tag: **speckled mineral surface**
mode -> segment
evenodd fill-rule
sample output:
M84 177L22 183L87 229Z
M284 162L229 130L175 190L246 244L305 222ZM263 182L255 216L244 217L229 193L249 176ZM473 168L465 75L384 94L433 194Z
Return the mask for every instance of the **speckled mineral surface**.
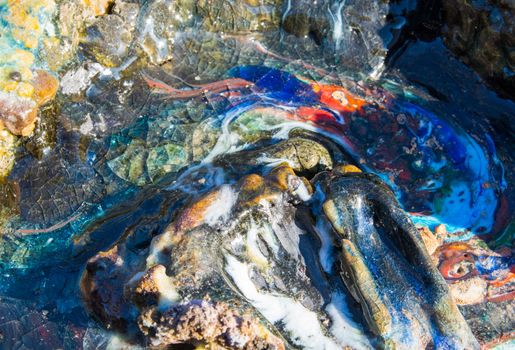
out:
M306 349L506 349L515 345L514 174L515 105L512 94L513 6L506 1L223 0L0 0L0 349L220 349L261 350Z

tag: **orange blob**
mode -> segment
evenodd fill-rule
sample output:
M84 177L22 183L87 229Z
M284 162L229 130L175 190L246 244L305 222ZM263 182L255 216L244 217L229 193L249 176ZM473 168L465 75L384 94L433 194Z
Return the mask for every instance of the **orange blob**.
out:
M321 85L316 83L312 85L313 91L319 94L320 101L332 109L337 111L344 112L354 112L359 110L366 104L365 100L351 93L347 90L339 86L333 85Z
M48 102L53 99L57 92L59 84L58 80L54 76L47 72L42 70L37 70L34 77L33 81L34 89L34 98L38 105L42 105Z

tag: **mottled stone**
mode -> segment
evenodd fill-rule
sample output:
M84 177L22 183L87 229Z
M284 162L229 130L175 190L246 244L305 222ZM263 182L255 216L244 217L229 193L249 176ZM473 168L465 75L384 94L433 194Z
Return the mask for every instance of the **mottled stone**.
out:
M100 16L106 14L107 11L110 5L116 1L114 0L82 0L86 8L92 11L95 16Z
M150 246L138 254L125 248L130 236L116 244L114 248L91 259L82 280L82 291L91 311L106 325L130 335L130 328L136 325L145 345L156 347L187 343L209 347L218 346L231 349L282 349L288 346L286 342L302 347L311 342L336 347L344 341L334 338L334 330L329 328L328 315L323 310L323 298L307 272L313 265L304 260L298 246L304 232L295 220L295 203L307 201L313 193L309 183L298 177L290 167L284 165L275 168L264 176L255 173L243 177L237 183L222 185L195 199L183 208L165 230L154 238ZM323 289L344 288L340 281L331 277L331 287L325 283ZM303 329L303 325L289 316L295 312L310 325ZM134 310L135 318L128 316L123 310ZM312 246L305 246L312 254L316 252ZM233 270L241 268L239 273Z
M193 344L200 342L210 347L214 344L232 349L259 350L280 350L285 349L283 342L272 334L249 315L240 315L225 304L201 300L195 300L188 303L175 305L163 311L156 308L151 308L143 311L138 321L143 333L148 337L149 344L154 347L162 347L177 344Z
M10 1L6 4L6 10L1 14L6 23L2 27L1 43L2 47L0 70L0 118L3 122L4 126L17 135L27 136L31 134L35 124L39 107L49 101L55 96L58 86L58 80L53 74L42 69L56 70L68 60L76 47L78 36L78 32L88 17L88 6L95 7L99 4L81 3L75 1L57 6L55 2L51 0L39 1L25 0L20 2ZM61 31L62 36L58 37L52 20L58 16L62 21L57 21L57 25ZM81 13L79 17L72 15ZM71 9L71 13L66 12Z
M329 60L334 61L347 67L357 69L370 74L372 78L377 78L383 69L388 47L394 44L394 37L391 31L401 28L403 23L402 12L407 10L410 5L406 4L395 7L389 5L389 1L364 1L356 0L341 2L342 1L322 0L315 1L307 0L290 0L283 8L281 25L284 30L306 41L312 42L326 53Z
M253 0L240 0L236 1L218 0L211 1L207 0L201 0L196 2L196 12L201 16L203 29L214 32L221 32L225 34L256 32L264 32L278 29L280 18L280 9L283 2L276 0L263 0L259 1Z
M440 334L457 347L479 348L479 345L453 300L446 283L435 267L425 247L418 231L402 209L387 186L372 176L356 172L342 173L336 171L319 178L319 183L326 195L323 206L324 214L341 237L343 249L341 257L342 261L343 279L355 298L359 301L371 329L387 348L392 347L398 348L409 347L422 348L438 344L438 338L434 334L436 328ZM398 337L403 328L410 337ZM400 311L408 320L401 320L396 316Z
M55 224L61 221L66 221L73 217L74 212L86 203L94 203L103 197L104 185L102 179L88 163L82 159L79 149L81 145L77 134L61 132L57 136L57 141L62 147L45 151L41 159L37 158L38 154L25 156L17 161L10 175L19 185L20 206L21 216L25 221L47 226Z
M0 297L0 346L4 349L38 349L63 348L64 340L58 324L47 317L47 313L37 309L31 302L4 297Z
M38 107L53 99L57 91L58 86L58 82L56 78L50 74L42 70L38 70L33 73L33 77L30 82L21 87L23 83L17 83L16 89L5 92L0 90L0 120L9 131L16 135L27 136L31 134L34 129L37 118ZM25 90L21 92L20 88Z
M515 275L512 271L514 267L510 258L513 249L506 247L501 247L494 251L480 238L473 238L462 242L448 242L442 241L433 254L433 258L442 275L446 279L453 294L458 304L463 305L483 303L487 301L494 302L501 302L515 299Z
M128 53L130 44L132 41L132 33L135 25L134 21L128 22L121 16L112 14L100 17L95 20L92 24L87 27L85 36L81 39L81 43L86 53L94 58L96 62L108 67L113 67L120 66Z
M176 144L164 144L154 148L149 152L146 164L150 178L155 181L164 175L169 173L176 172L188 164L188 155L184 148Z
M117 176L127 181L140 185L146 184L147 180L145 170L145 161L148 152L144 147L144 143L140 140L134 139L127 147L123 154L116 158L108 162L108 165Z
M216 159L215 164L225 166L237 167L243 165L249 165L256 166L260 164L274 164L287 163L294 171L314 174L320 171L332 168L332 158L328 151L324 146L317 142L306 138L297 137L293 137L273 145L253 150L247 150L221 156Z
M159 0L147 3L142 8L140 14L140 19L137 29L137 40L138 44L147 55L152 63L161 64L169 60L173 57L175 35L177 31L183 30L186 26L192 22L193 3L186 1L181 1L175 2L164 0Z

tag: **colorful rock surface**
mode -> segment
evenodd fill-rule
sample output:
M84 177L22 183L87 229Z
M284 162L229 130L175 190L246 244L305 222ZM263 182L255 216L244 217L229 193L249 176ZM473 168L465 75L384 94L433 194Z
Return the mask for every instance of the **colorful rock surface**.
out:
M8 0L0 2L0 132L6 130L13 135L24 136L31 136L37 123L39 108L55 98L59 85L58 70L70 59L77 49L79 32L84 27L84 23L92 17L104 14L111 1L85 1L79 0L61 3L50 0L37 1L31 0L12 1ZM0 162L0 181L8 175L7 169L12 167L12 160L10 164L3 156ZM14 147L14 142L8 141L13 137L3 135L2 140L2 154L5 149ZM69 17L71 9L74 9L74 18ZM79 17L77 11L82 11ZM63 21L56 21L57 17Z
M223 185L186 206L162 234L153 238L151 244L139 253L132 253L129 238L91 260L82 279L82 289L90 310L107 325L137 338L144 334L143 341L160 346L183 342L216 343L217 331L193 324L181 326L175 319L176 308L190 310L189 304L184 305L184 300L201 300L207 298L234 305L264 317L264 326L269 321L288 341L289 346L308 348L369 347L365 336L347 315L346 327L354 328L355 338L347 338L338 332L344 330L328 326L323 320L329 316L329 325L342 322L326 308L322 314L316 315L325 303L342 303L345 290L333 265L335 259L322 255L332 251L327 242L340 241L330 228L318 231L328 225L319 219L315 222L304 219L299 223L292 220L303 210L286 203L300 201L309 205L313 190L306 180L296 176L290 167L282 166L274 169L264 178L256 174L248 175L234 185ZM400 348L424 347L428 346L478 348L478 344L458 310L443 279L431 262L417 230L395 202L384 184L377 184L347 167L348 175L341 177L322 174L319 183L325 214L336 231L343 237L341 258L344 280L353 297L363 305L363 317L382 346ZM309 232L319 232L323 246L305 242L299 251L299 244ZM174 333L172 324L190 334L189 326L200 330L196 340ZM229 345L234 348L253 348L248 343ZM206 300L194 307L212 308ZM298 323L291 315L302 318L308 327ZM317 212L319 203L315 199L313 211ZM394 257L398 254L409 254L398 260ZM212 321L211 327L218 328L218 321ZM241 300L233 290L244 295ZM354 201L363 201L361 207ZM376 224L374 217L380 218Z
M496 95L446 48L450 38L440 38L441 4L427 2L222 0L206 1L132 0L0 1L0 308L0 348L129 349L151 348L250 349L487 348L509 346L514 342L513 227L513 120L515 104ZM501 23L494 4L480 11L492 13L490 24ZM483 57L506 58L493 52Z
M298 246L302 230L294 224L294 207L287 201L297 198L306 200L310 195L309 185L288 167L274 168L266 178L255 174L244 177L236 185L224 185L206 194L186 207L161 235L154 237L151 244L136 254L130 251L132 237L90 260L82 280L82 290L88 306L104 323L136 338L143 336L143 343L154 346L163 346L185 342L208 346L214 343L237 349L282 349L286 346L297 346L315 349L321 347L337 348L342 342L346 344L353 341L325 335L330 329L317 316L317 307L323 306L322 297L309 279L307 268ZM214 320L204 325L197 324L205 321L203 315L197 322L194 317L180 316L184 313L201 313ZM287 345L273 334L276 327L287 340ZM256 315L260 321L244 316L237 316L242 312ZM294 315L303 318L307 325L303 325ZM117 282L113 285L106 281L114 278ZM355 328L351 320L347 327ZM357 342L366 342L366 337Z
M32 132L37 115L37 107L55 96L57 88L57 80L43 71L34 71L38 49L46 37L45 31L52 25L51 20L56 7L54 1L50 1L6 1L0 5L3 22L1 29L2 33L0 45L1 49L0 68L0 113L2 122L7 129L14 134L26 136Z
M234 67L228 74L235 78L189 90L178 90L155 81L148 80L150 86L159 89L174 99L187 99L203 94L218 94L225 90L230 91L251 90L240 97L241 92L229 97L229 105L223 113L236 116L227 120L232 124L238 124L248 114L253 123L266 123L263 114L270 122L266 129L281 129L298 127L323 133L342 145L351 156L368 170L376 173L391 184L398 193L405 208L414 214L423 213L423 218L413 217L432 225L443 222L453 229L466 229L480 233L489 232L493 226L503 181L502 174L498 178L495 151L481 146L473 139L462 131L435 115L411 103L396 99L386 91L373 92L361 89L354 93L343 87L307 81L283 71L261 66ZM248 130L263 130L263 125L252 125ZM272 107L262 107L264 100L271 101ZM226 144L227 150L235 145ZM492 184L500 184L497 189Z
M324 213L342 239L342 267L344 279L353 296L359 300L368 323L375 333L381 337L385 347L404 348L424 348L429 346L437 348L479 348L477 343L449 293L446 283L432 264L430 257L427 253L417 230L381 183L376 184L359 173L345 176L334 175L321 185L326 188L326 196L323 205Z

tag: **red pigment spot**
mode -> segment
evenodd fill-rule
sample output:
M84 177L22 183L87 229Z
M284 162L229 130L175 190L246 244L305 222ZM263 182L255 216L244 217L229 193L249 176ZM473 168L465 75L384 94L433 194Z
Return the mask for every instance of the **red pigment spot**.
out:
M515 298L515 291L512 291L505 294L492 296L488 296L487 299L488 301L493 302L503 302L507 301L512 300Z
M411 173L409 170L402 169L398 175L397 176L398 179L402 181L408 181L412 178Z
M313 84L313 90L319 94L320 101L331 109L342 112L354 112L359 110L366 104L365 100L351 93L345 89L339 86L333 85L327 85Z
M311 107L300 107L297 111L297 115L302 119L311 121L318 124L321 123L331 122L332 123L336 122L335 118L330 112Z
M173 99L187 99L204 95L208 93L212 93L217 94L229 91L246 88L251 88L254 83L238 78L232 78L214 82L200 85L193 85L197 89L187 90L183 90L175 88L159 80L150 77L144 73L142 73L142 77L150 88L158 90L166 94Z

